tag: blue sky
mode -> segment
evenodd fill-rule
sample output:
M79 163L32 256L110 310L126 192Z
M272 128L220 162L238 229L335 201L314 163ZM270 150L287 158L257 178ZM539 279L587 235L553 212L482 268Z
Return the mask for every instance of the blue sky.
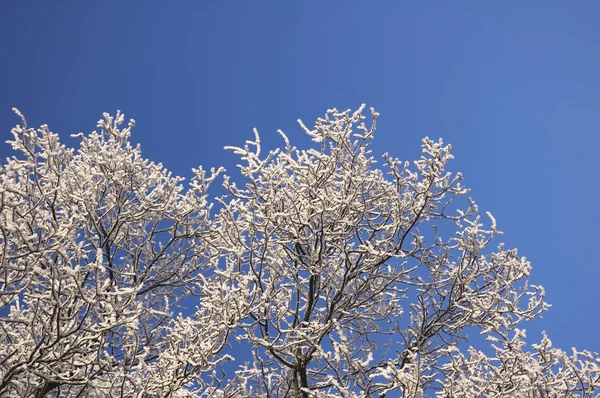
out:
M453 145L455 157L450 169L462 172L480 209L492 211L505 234L501 239L534 262L533 283L545 285L552 308L541 321L528 325L529 336L536 339L545 328L556 345L568 350L572 346L599 351L600 304L600 261L597 256L600 215L597 209L600 135L600 3L592 1L463 1L441 2L332 0L323 2L251 1L3 2L0 7L0 127L5 141L17 120L10 107L19 107L33 127L45 123L64 138L81 131L90 132L103 112L121 111L137 121L132 140L141 143L144 156L164 164L177 175L191 176L191 167L224 165L233 171L236 157L222 150L224 145L238 145L253 137L252 128L257 127L270 148L281 144L275 129L282 128L299 147L308 142L294 120L301 118L309 125L329 108L355 108L364 102L381 112L373 151L379 154L385 151L409 161L419 156L421 137L442 138ZM0 146L0 157L10 156L8 145Z

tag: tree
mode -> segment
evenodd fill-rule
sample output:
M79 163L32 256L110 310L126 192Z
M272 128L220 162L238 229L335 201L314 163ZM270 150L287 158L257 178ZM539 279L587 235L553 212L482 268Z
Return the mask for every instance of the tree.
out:
M36 131L23 124L13 129L12 147L19 153L0 169L0 306L0 396L15 397L499 397L553 397L592 396L600 390L600 356L575 349L571 355L553 347L545 333L540 343L526 347L523 321L539 317L547 308L543 287L529 284L530 264L514 250L492 243L500 233L492 216L484 223L459 174L445 172L451 146L425 138L422 157L411 165L385 154L380 168L369 151L378 114L371 110L372 124L365 126L362 106L357 112L331 110L310 129L299 123L316 144L315 148L298 151L280 131L285 147L262 156L259 133L243 147L228 147L241 157L242 186L223 176L227 196L209 198L208 189L224 170L195 170L187 189L161 165L147 161L129 141L133 120L122 130L123 114L105 115L98 125L100 131L80 138L79 150L66 149L45 125ZM470 347L465 335L477 331L490 343L478 349Z
M228 334L243 313L243 298L216 273L220 250L211 242L212 224L206 190L218 172L207 173L197 170L188 190L182 194L181 178L171 176L162 166L142 159L139 147L133 148L128 141L133 120L126 129L119 130L124 115L118 113L115 119L106 114L97 126L102 130L87 137L80 135L81 144L76 154L59 144L58 137L44 126L38 131L26 128L26 123L13 129L12 147L22 155L11 159L1 169L0 239L2 243L0 299L3 307L11 310L1 321L0 360L0 396L7 397L76 397L191 396L203 387L198 376L207 372L210 376L227 357L218 355L226 342ZM199 296L201 304L194 314L173 316L182 297ZM181 388L191 380L198 381L198 387Z

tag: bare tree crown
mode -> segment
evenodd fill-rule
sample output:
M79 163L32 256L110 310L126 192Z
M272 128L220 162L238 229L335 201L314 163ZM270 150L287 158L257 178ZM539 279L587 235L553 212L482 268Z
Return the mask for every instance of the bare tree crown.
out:
M9 143L17 153L0 167L0 397L324 397L592 397L600 392L600 357L595 353L574 350L570 355L554 347L545 333L539 344L526 345L523 321L539 317L547 308L542 287L529 283L531 263L494 239L501 234L491 213L481 218L459 175L445 171L451 148L440 140L423 139L421 158L409 164L384 153L379 166L370 150L378 114L371 108L369 124L363 106L354 112L332 109L311 128L299 123L315 144L305 151L294 147L282 131L283 148L263 154L259 133L242 147L225 147L240 156L241 181L222 175L226 196L211 198L207 190L225 169L196 170L187 187L161 165L143 159L140 148L129 143L133 120L123 129L124 114L104 115L95 133L78 135L79 149L67 149L47 127L29 129L23 116ZM482 335L474 348L465 337L474 331Z

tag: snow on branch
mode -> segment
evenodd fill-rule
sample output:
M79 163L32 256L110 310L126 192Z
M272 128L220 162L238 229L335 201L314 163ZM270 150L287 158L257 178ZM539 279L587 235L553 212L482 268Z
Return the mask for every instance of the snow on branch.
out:
M104 114L93 133L78 134L79 148L66 148L48 127L29 128L22 114L9 142L15 153L0 169L0 397L303 397L592 397L600 393L600 357L595 353L573 349L570 354L554 347L545 333L539 343L530 344L525 333L526 322L549 310L543 287L530 283L532 264L500 241L496 219L488 212L482 218L460 175L447 171L452 147L441 140L422 139L422 157L410 163L385 154L379 167L369 145L375 137L378 113L361 105L356 111L331 109L310 128L298 121L314 145L298 150L281 130L282 149L263 154L258 130L243 146L225 146L240 158L238 186L222 167L207 170L197 167L187 187L161 165L143 158L140 147L130 143L133 119L124 128L125 114ZM227 196L213 197L209 188L222 179ZM476 329L483 337L469 348L466 334Z

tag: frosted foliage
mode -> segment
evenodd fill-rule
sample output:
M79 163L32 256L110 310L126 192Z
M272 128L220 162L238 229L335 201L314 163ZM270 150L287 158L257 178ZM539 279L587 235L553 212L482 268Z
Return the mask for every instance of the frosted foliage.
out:
M219 249L211 237L213 227L206 190L218 172L196 171L187 191L183 189L180 178L171 176L162 166L142 159L139 147L132 147L129 140L133 120L122 130L123 115L118 113L115 119L106 114L98 124L99 131L86 136L79 135L80 147L76 152L65 148L45 125L36 131L23 125L13 129L13 140L9 142L19 155L8 160L1 170L0 247L0 298L3 309L0 332L0 397L134 397L196 396L206 382L225 357L219 355L230 331L243 315L243 294L233 297L234 287L226 276L214 275L219 258ZM197 296L197 310L178 315L177 305L185 296Z
M378 164L370 151L378 114L372 110L367 124L363 106L355 112L331 110L311 128L299 123L315 144L308 150L297 149L281 131L282 149L263 153L259 133L242 147L226 147L240 157L241 178L221 177L227 196L210 198L208 188L225 170L194 170L189 184L142 157L140 148L129 143L133 120L124 127L124 115L104 116L95 133L75 135L80 142L78 149L67 149L47 127L28 129L24 118L12 131L15 156L2 163L0 176L0 397L303 397L592 397L600 393L600 358L595 352L555 349L545 333L538 344L525 337L526 321L539 317L547 308L542 287L529 283L531 265L524 257L496 242L500 232L491 213L481 218L459 175L445 171L451 156L449 144L424 138L421 158L409 164L385 154ZM468 341L467 334L482 336Z

